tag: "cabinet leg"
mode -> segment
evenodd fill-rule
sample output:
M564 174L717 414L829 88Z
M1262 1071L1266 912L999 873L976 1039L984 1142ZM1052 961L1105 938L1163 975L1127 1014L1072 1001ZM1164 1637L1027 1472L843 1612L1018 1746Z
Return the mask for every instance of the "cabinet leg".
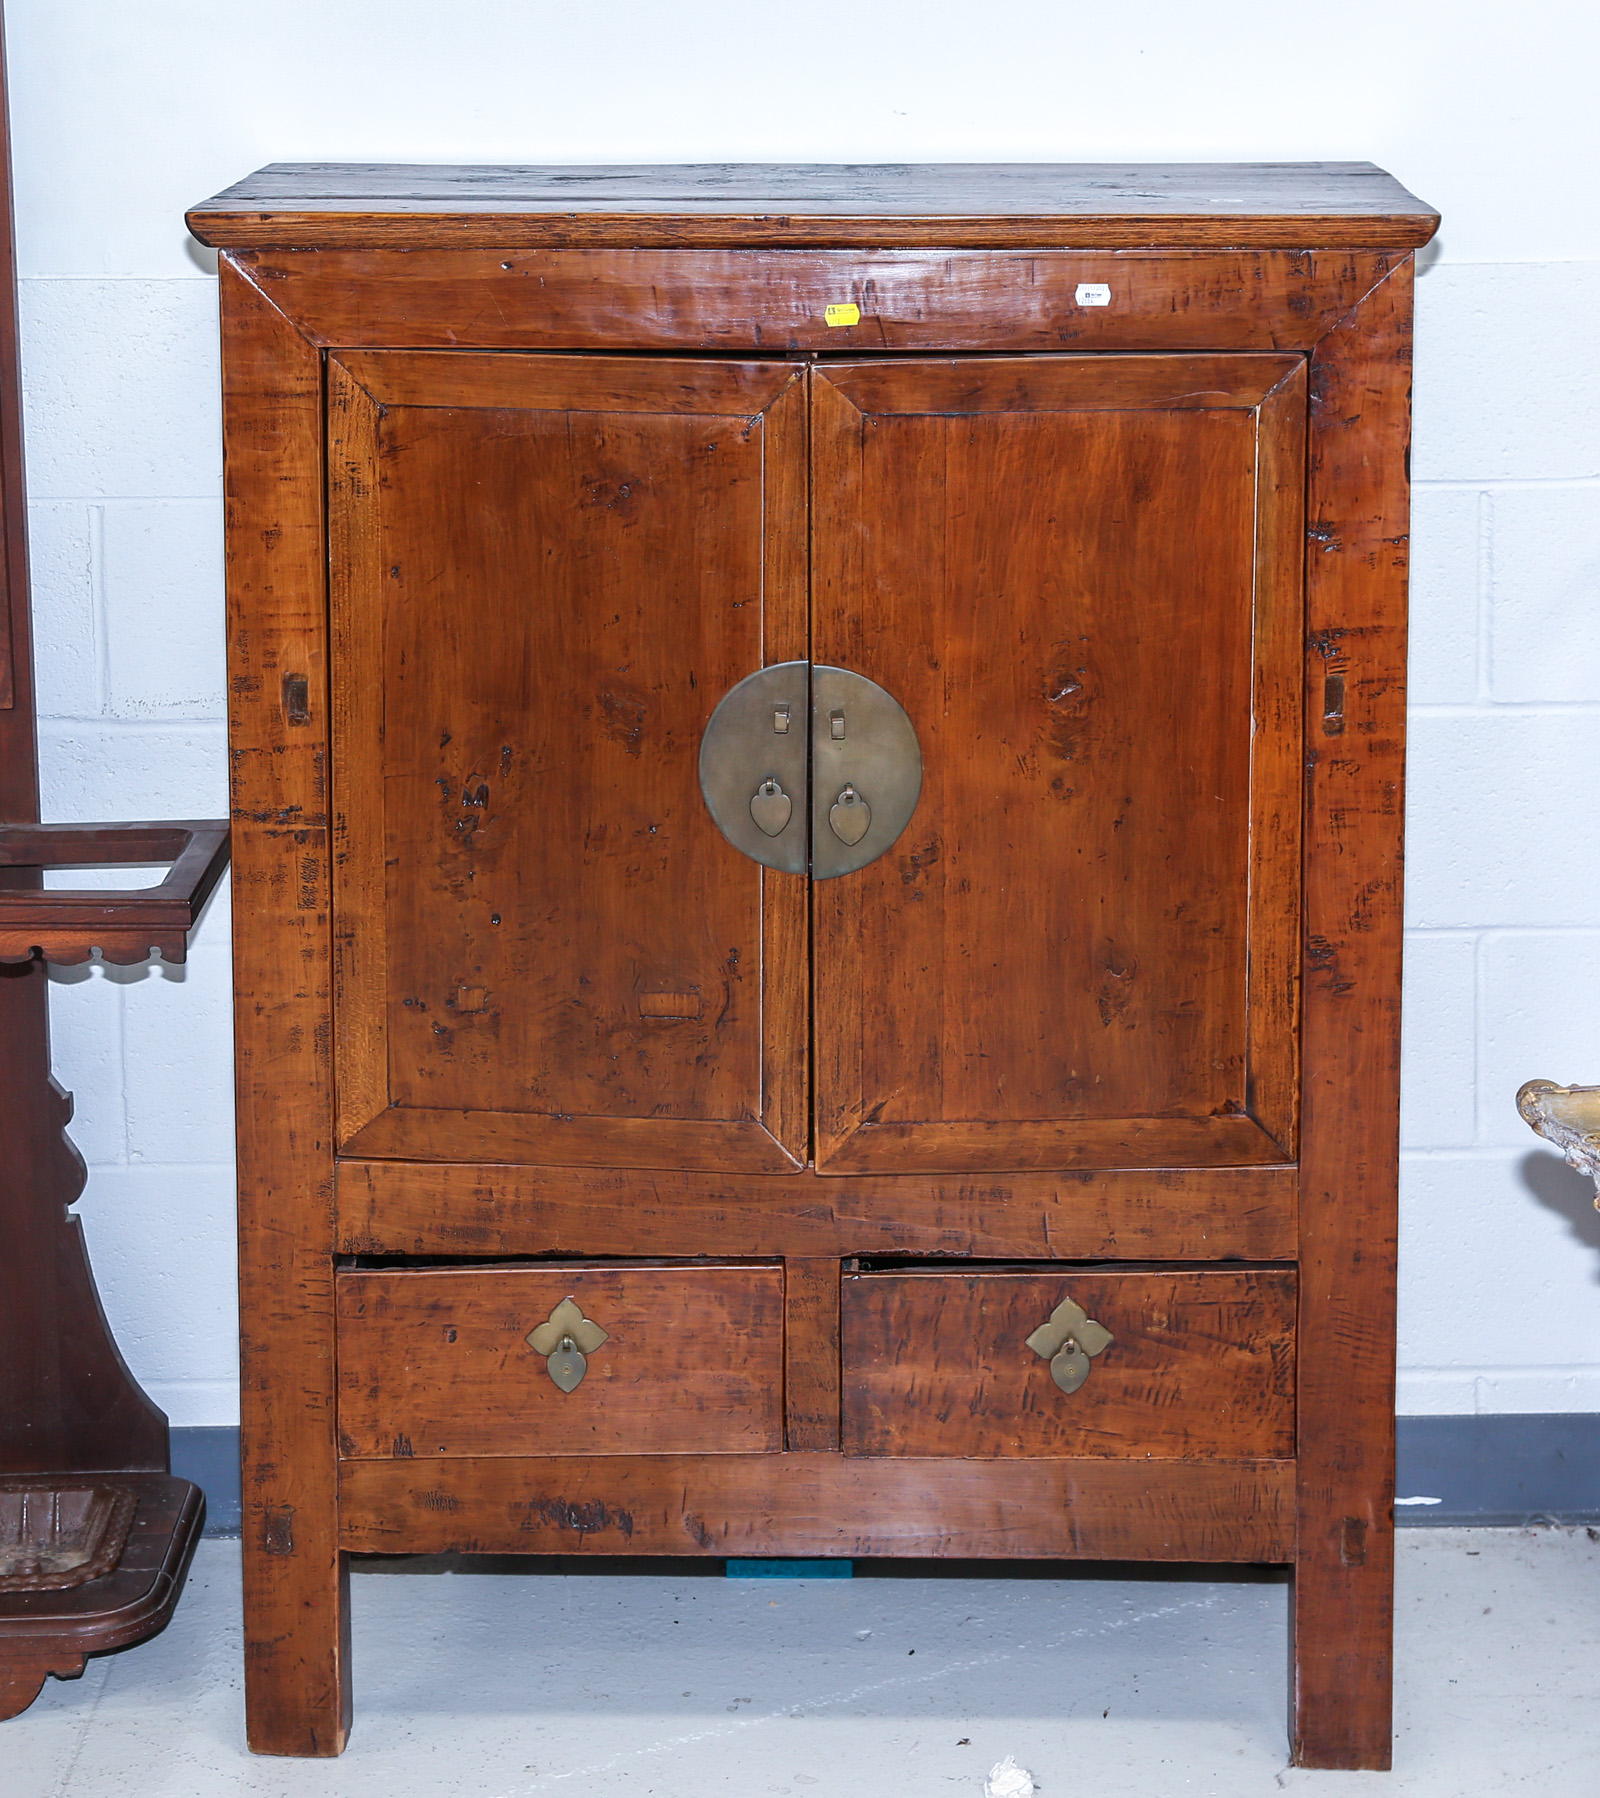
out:
M1304 1517L1292 1597L1292 1755L1295 1765L1308 1768L1385 1770L1392 1762L1393 1532L1386 1522L1373 1527L1365 1517L1339 1517L1327 1528L1307 1527Z
M325 1758L338 1755L346 1745L351 1717L348 1558L340 1552L317 1554L313 1542L302 1548L294 1541L294 1516L267 1512L253 1532L246 1517L245 1584L245 1644L246 1724L248 1746L255 1753Z

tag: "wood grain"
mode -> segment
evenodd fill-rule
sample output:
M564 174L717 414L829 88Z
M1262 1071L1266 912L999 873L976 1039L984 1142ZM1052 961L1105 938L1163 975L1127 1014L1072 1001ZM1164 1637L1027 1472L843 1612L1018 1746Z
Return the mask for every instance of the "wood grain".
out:
M1296 1168L1281 1167L1095 1172L954 1178L820 1177L813 1172L768 1179L702 1173L345 1160L337 1168L340 1252L407 1255L706 1254L722 1256L911 1254L1021 1258L1291 1259L1296 1249Z
M1400 267L1319 347L1312 361L1307 564L1305 934L1304 949L1298 1541L1295 1581L1294 1758L1307 1767L1379 1768L1390 1765L1393 1603L1394 1341L1397 1187L1409 421L1412 274ZM1344 677L1342 717L1324 719L1329 672Z
M722 693L769 660L803 655L805 631L804 398L800 372L780 364L437 353L348 353L329 360L338 879L341 1139L368 1154L786 1170L806 1157L803 882L772 880L722 839L700 796L695 752ZM662 991L700 996L696 1009L646 1014L640 996ZM464 986L484 995L468 1012L456 999Z
M817 1168L839 1174L1269 1162L1287 1151L1248 1111L1252 1095L1279 1120L1294 1116L1293 1059L1276 1045L1292 1033L1298 913L1296 832L1261 840L1295 813L1299 775L1292 737L1261 755L1257 687L1276 698L1271 722L1282 726L1298 656L1300 499L1292 483L1258 483L1264 430L1281 460L1301 442L1304 367L1298 357L1091 357L844 363L817 370L814 427L814 656L877 679L905 706L923 744L920 806L897 845L856 875L814 885ZM1250 1062L1251 1037L1273 1046L1262 1066ZM1251 885L1251 855L1274 876Z
M259 293L224 266L222 274L236 1053L240 1250L243 1543L248 1740L256 1752L328 1756L343 1749L350 1718L347 1570L337 1540L332 1224L331 977L321 368L317 353ZM291 715L284 701L286 677L303 679L307 706Z
M877 1271L845 1275L840 1302L844 1451L860 1455L1292 1459L1294 1448L1294 1273L1290 1271L1059 1269ZM1063 1394L1026 1340L1069 1297L1113 1336L1077 1392Z
M778 1266L594 1267L551 1266L341 1272L336 1281L339 1326L340 1450L345 1459L539 1454L748 1453L782 1448L784 1275ZM569 1296L610 1338L588 1355L585 1376L572 1392L562 1392L549 1376L546 1359L525 1340Z
M840 1262L838 1258L789 1256L784 1263L785 1293L785 1442L789 1450L834 1451L840 1446Z
M562 350L870 353L880 350L954 352L1098 350L1179 352L1310 350L1399 259L1395 252L1182 251L790 249L658 250L647 249L234 252L229 263L289 309L312 340L329 347ZM825 308L843 300L861 309L857 326L829 327ZM1076 288L1084 282L1110 288L1109 306L1079 305Z
M334 164L271 164L188 213L190 231L211 245L483 244L498 248L543 243L735 244L773 242L1138 245L1149 244L1415 247L1431 238L1439 219L1383 171L1368 163L1074 165L973 163L906 165L471 166Z
M404 1460L345 1462L341 1471L342 1543L352 1551L777 1556L1122 1559L1282 1562L1293 1554L1292 1465L1274 1461L872 1460L825 1454L773 1456L444 1460L426 1467Z
M1308 393L1304 363L1261 401L1257 447L1256 568L1251 819L1248 882L1250 927L1245 1109L1290 1158L1298 1148L1300 1053L1299 1016L1303 924L1301 880L1304 735L1300 716L1304 626L1305 480Z

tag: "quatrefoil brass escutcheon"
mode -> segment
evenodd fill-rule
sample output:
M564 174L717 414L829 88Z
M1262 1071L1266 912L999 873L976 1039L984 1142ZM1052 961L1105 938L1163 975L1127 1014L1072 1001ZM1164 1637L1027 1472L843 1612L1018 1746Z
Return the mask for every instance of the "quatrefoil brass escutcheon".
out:
M1114 1340L1110 1331L1087 1315L1083 1308L1070 1298L1066 1298L1055 1308L1048 1321L1026 1337L1026 1345L1049 1362L1052 1379L1064 1393L1073 1393L1083 1385L1091 1370L1092 1358L1103 1352Z
M587 1357L608 1340L608 1333L596 1323L586 1318L574 1298L569 1294L554 1308L548 1320L529 1332L525 1339L536 1353L547 1357L547 1370L552 1380L563 1393L571 1393L584 1377L587 1367Z

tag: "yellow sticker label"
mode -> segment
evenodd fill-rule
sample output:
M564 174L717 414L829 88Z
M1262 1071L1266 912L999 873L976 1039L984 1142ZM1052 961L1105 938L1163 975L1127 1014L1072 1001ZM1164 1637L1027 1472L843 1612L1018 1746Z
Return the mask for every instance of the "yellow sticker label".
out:
M853 326L859 323L861 315L859 307L853 303L839 303L826 306L824 315L826 324L831 327Z

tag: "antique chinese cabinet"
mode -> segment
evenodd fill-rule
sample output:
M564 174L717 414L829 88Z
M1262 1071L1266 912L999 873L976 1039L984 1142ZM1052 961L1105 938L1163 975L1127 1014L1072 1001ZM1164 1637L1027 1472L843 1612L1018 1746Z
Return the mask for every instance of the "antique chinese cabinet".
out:
M251 1742L268 1753L336 1754L350 1722L346 1555L361 1551L1122 1558L1293 1564L1295 1757L1305 1766L1382 1767L1389 1755L1396 1102L1412 255L1437 218L1376 168L1344 165L1231 167L267 168L189 217L222 258L239 1050L247 1632Z

